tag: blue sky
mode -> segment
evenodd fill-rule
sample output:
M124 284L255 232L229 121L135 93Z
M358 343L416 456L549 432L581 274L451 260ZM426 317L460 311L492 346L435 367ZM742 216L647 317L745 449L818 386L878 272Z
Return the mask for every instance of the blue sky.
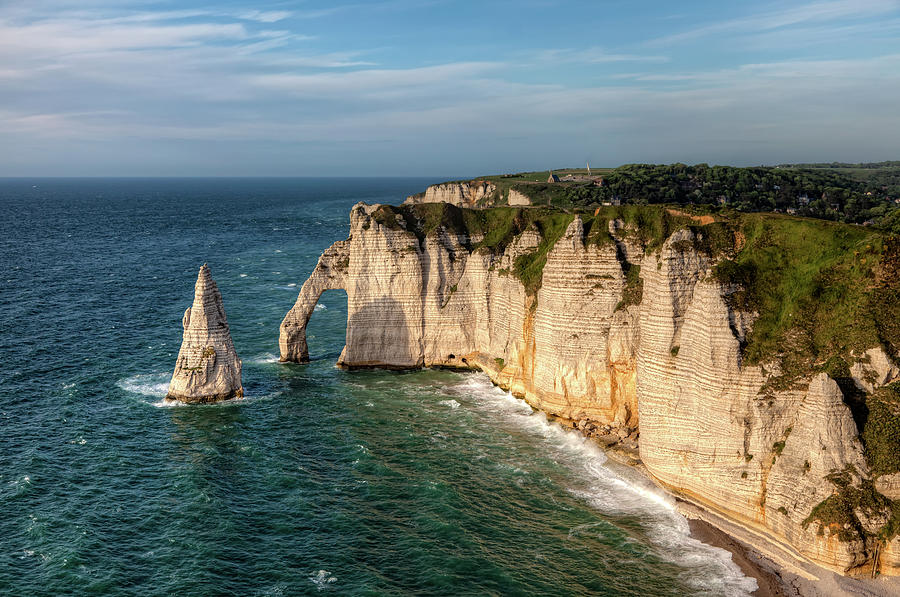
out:
M253 2L62 0L0 1L0 176L426 175L462 176L583 164L611 166L632 162L701 162L742 165L808 161L900 159L900 0L832 0L805 2L462 0L281 1Z

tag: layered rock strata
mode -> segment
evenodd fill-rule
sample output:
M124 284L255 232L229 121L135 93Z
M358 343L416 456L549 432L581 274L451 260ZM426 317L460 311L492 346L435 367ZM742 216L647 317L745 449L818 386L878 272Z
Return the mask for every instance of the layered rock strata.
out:
M405 204L435 203L446 203L460 207L479 207L485 201L491 198L498 189L495 184L485 181L471 181L467 182L461 182L445 183L429 186L423 195L413 195L407 198Z
M203 264L198 274L192 306L185 311L183 318L183 339L166 399L190 403L203 403L243 397L243 389L241 379L241 361L235 351L225 313L221 295L207 265Z
M700 248L703 233L684 228L671 234L660 247L650 251L636 241L622 221L608 221L608 235L589 233L577 215L547 252L540 288L531 295L515 273L520 257L535 254L543 237L529 227L500 249L478 248L483 235L443 224L426 230L401 217L387 217L381 207L358 204L351 210L351 235L326 250L281 326L281 359L303 363L308 357L304 328L323 289L344 288L348 296L347 337L338 363L345 367L413 367L444 366L480 369L540 410L585 429L604 428L628 442L640 435L640 457L650 475L663 486L791 551L797 557L843 573L900 572L900 540L881 541L876 537L882 511L858 512L858 520L873 530L849 539L843 526L822 523L810 513L838 489L835 479L841 474L850 488L872 483L856 424L838 385L823 373L808 376L782 392L766 388L775 368L743 364L742 347L755 316L729 308L728 298L735 290L712 277L714 259ZM853 366L853 376L859 386L872 388L896 378L897 370L879 347ZM890 493L895 479L881 482Z

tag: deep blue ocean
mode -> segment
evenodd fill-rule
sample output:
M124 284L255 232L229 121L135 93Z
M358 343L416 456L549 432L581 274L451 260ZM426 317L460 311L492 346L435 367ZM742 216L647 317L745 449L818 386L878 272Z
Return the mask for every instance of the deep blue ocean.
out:
M348 209L358 201L396 203L436 180L414 179L0 179L0 595L56 595L744 595L756 586L731 563L729 554L689 538L686 521L675 513L671 501L630 469L608 462L600 450L489 383L485 376L444 371L346 372L333 367L345 339L346 294L326 291L309 325L310 365L277 364L279 324L323 248L348 235ZM181 341L181 316L191 302L197 269L207 261L222 293L236 349L243 360L245 400L207 406L163 406L162 401Z

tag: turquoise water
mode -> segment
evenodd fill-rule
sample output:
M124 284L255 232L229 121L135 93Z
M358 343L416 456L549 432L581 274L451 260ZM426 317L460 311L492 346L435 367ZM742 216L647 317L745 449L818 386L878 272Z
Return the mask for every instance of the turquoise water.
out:
M309 326L310 365L277 364L277 328L322 249L348 234L347 211L357 200L397 202L432 181L421 179L327 180L190 180L4 180L0 189L0 594L18 595L744 595L756 585L737 570L726 553L693 540L669 500L630 470L608 462L600 451L492 385L483 375L445 372L344 372L333 367L343 345L347 297L339 291L326 292ZM218 405L165 407L162 402L180 342L182 312L190 304L197 268L207 261L223 295L236 349L243 359L246 400Z

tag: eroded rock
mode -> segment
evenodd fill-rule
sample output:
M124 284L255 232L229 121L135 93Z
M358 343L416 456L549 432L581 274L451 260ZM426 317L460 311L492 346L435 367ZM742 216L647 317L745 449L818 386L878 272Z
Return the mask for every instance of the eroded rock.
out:
M211 276L208 266L204 263L198 274L192 306L187 309L183 317L183 339L166 400L193 403L213 402L243 397L243 389L241 379L241 362L234 348L220 292Z

